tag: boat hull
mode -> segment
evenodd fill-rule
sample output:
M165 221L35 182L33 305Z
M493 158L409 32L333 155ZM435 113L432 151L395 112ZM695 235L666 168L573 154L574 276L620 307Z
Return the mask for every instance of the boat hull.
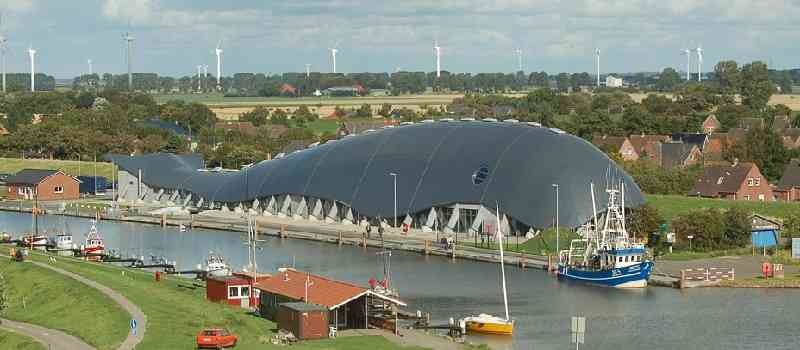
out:
M496 335L513 335L513 322L488 322L470 321L466 321L466 329L467 333L491 334Z
M559 279L578 281L604 286L618 288L643 288L647 286L649 277L654 263L648 260L638 264L625 267L599 271L595 270L587 270L569 266L559 266Z

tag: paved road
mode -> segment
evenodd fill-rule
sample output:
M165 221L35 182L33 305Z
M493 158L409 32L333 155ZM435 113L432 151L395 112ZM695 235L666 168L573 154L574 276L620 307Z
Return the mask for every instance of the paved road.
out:
M91 350L95 349L90 345L75 337L57 330L50 329L31 324L4 319L0 319L0 328L28 336L41 343L49 349L78 350Z
M147 321L146 317L139 307L134 304L121 294L103 285L76 274L41 262L31 261L32 263L70 277L94 288L98 290L112 299L130 314L132 318L137 321L137 331L135 336L131 331L125 341L117 348L120 350L133 350L139 342L143 339L146 329Z

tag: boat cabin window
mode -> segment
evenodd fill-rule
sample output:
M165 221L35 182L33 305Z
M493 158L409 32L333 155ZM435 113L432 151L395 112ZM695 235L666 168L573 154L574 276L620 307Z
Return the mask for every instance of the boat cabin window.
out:
M621 257L618 257L618 262L623 262L623 257L619 256Z

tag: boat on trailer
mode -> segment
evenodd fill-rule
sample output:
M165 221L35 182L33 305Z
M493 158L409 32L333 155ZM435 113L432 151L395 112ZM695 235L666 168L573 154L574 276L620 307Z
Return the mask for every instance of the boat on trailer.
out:
M571 241L569 249L560 252L558 273L559 279L578 281L604 286L619 288L646 288L654 263L647 258L646 249L644 243L631 238L626 230L625 219L624 194L624 184L621 183L618 188L610 188L606 190L608 197L608 205L602 220L602 229L598 223L598 216L596 212L594 186L590 185L594 219L585 226L583 231L583 237Z

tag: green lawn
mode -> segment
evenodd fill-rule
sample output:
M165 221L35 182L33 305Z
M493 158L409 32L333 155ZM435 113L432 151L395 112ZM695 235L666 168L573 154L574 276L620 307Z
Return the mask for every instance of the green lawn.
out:
M753 212L772 217L785 218L790 213L796 213L800 212L800 203L778 202L742 201L689 197L677 195L645 195L646 201L656 207L664 218L668 221L672 220L675 216L699 209L712 208L718 208L725 209L737 206Z
M225 327L241 337L236 349L278 348L274 346L262 344L259 337L270 338L276 326L273 322L248 313L241 309L221 304L210 303L205 298L205 287L195 287L192 280L180 278L167 278L158 283L154 281L152 273L121 268L105 264L88 263L71 259L59 258L56 266L76 273L105 285L120 292L140 307L147 316L148 322L144 340L136 349L181 349L194 348L196 334L205 327ZM402 349L382 337L366 337L346 338L328 340L304 342L292 348L300 349ZM46 261L46 257L35 254L34 259Z
M100 349L114 349L126 338L129 318L128 314L109 298L98 291L75 280L29 263L17 263L4 258L0 262L0 271L4 275L7 285L8 308L3 317L59 330L75 336Z
M327 132L335 133L339 127L339 123L337 120L329 119L318 119L314 121L309 123L308 123L306 127L316 134L321 134Z
M544 231L538 236L523 242L523 238L517 245L517 239L513 236L504 241L504 247L509 251L531 254L540 255L556 254L556 233L554 229L549 229ZM568 249L571 240L578 238L577 234L570 230L562 228L558 236L559 246L560 250ZM490 247L485 243L481 243L479 239L476 246L474 239L475 238L463 241L459 240L458 244L463 245L495 250L498 249L497 244L493 242Z
M94 174L95 168L95 163L91 161L63 160L17 159L19 158L0 158L0 173L6 173L13 174L25 168L42 169L58 169L64 171L66 174L74 176L90 176ZM97 162L97 175L105 177L110 180L112 176L113 171L111 163Z
M31 338L17 333L4 330L0 328L0 345L5 349L28 350L44 350L45 348L42 344L37 342Z

